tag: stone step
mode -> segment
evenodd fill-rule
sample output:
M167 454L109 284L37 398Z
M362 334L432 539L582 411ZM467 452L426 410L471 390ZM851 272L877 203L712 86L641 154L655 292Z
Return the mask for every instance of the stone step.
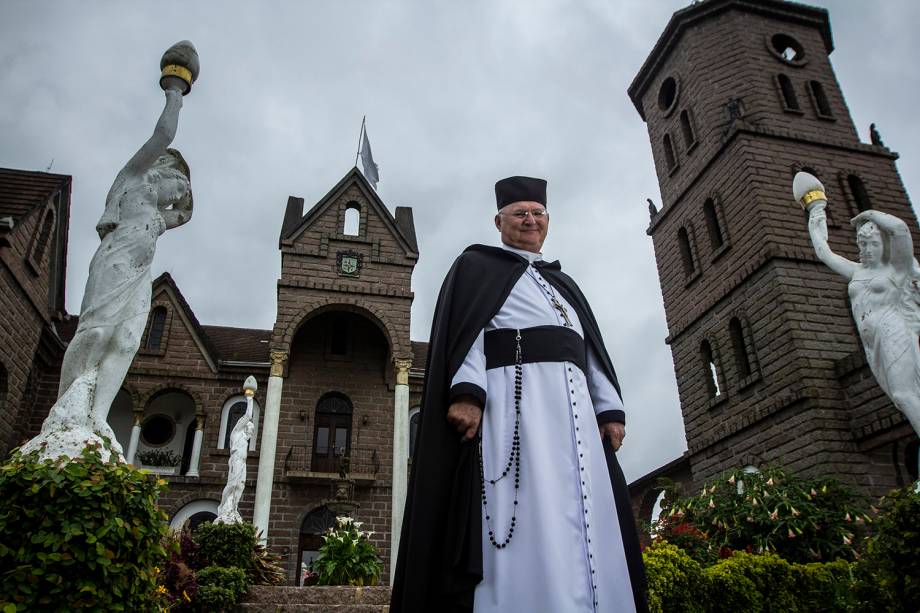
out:
M238 613L388 613L389 605L363 605L351 604L341 605L319 604L283 604L261 603L243 603L237 606Z
M261 586L255 585L250 587L243 601L242 605L307 605L336 606L355 605L380 607L389 604L391 590L389 586L370 586L366 587L348 586L311 586L307 587L287 586ZM349 609L349 613L358 613L357 609L353 612ZM294 609L283 608L285 611ZM328 609L336 611L340 609Z

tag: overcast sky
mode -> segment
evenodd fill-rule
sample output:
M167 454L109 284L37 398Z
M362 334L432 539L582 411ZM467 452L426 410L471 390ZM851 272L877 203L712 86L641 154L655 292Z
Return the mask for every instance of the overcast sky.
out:
M380 173L379 194L392 212L397 205L413 207L421 256L413 278L412 339L427 340L436 291L453 258L469 243L499 241L492 224L494 180L514 173L547 177L552 219L545 257L560 260L591 300L618 371L628 410L628 437L619 458L630 481L679 456L686 447L651 239L647 235L647 197L661 202L646 129L625 91L673 12L688 2L667 0L532 0L271 2L64 2L0 0L0 166L73 175L73 186L67 284L67 311L78 313L89 262L98 243L94 227L115 174L149 135L164 102L157 84L160 55L172 42L190 38L199 50L202 76L185 102L175 143L191 166L195 205L193 221L161 237L152 273L171 272L201 323L271 329L281 259L276 245L288 195L301 196L312 206L353 167L362 115L367 115L368 132ZM829 9L836 48L831 58L860 134L866 142L869 122L877 122L887 145L903 155L898 165L909 192L920 185L920 137L915 114L920 87L918 74L920 2L892 0L877 3L830 0L815 3Z

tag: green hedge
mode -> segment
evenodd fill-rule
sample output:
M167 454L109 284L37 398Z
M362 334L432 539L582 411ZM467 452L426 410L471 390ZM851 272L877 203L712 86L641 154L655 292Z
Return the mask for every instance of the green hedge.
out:
M858 610L851 588L850 564L843 560L827 563L793 564L775 555L756 555L739 552L704 569L684 551L668 542L658 542L643 553L649 582L649 608L652 613L677 611L686 612L721 612L728 611L792 613L823 612Z
M103 463L97 448L85 450L82 457L61 464L38 460L37 452L23 457L17 450L0 469L0 597L0 611L66 610L87 609L114 611L147 610L162 597L157 592L157 572L167 555L161 543L168 529L165 514L156 507L156 498L164 483L126 465Z

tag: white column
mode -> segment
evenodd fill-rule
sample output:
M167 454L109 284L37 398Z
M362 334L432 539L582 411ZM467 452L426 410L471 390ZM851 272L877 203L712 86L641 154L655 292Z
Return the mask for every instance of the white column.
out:
M408 444L408 427L409 393L408 377L411 360L395 359L396 380L394 405L393 453L391 517L390 585L392 585L394 577L407 490Z
M131 432L126 459L127 464L134 464L135 457L138 447L141 430L141 424L142 412L134 412L134 420Z
M196 428L194 436L193 445L189 465L189 469L185 476L194 477L199 477L199 468L204 426L205 421L205 417L202 415L196 417Z
M273 477L277 443L277 436L283 383L284 363L288 356L287 352L272 350L271 355L271 370L267 388L266 403L262 427L262 435L258 469L253 520L257 533L261 532L263 542L267 541L270 509L273 486Z

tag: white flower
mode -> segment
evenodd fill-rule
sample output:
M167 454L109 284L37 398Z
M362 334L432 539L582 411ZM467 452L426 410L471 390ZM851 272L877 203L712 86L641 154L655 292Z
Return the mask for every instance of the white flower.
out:
M364 523L365 522L361 522L355 521L353 523L356 528L360 529L360 528Z

